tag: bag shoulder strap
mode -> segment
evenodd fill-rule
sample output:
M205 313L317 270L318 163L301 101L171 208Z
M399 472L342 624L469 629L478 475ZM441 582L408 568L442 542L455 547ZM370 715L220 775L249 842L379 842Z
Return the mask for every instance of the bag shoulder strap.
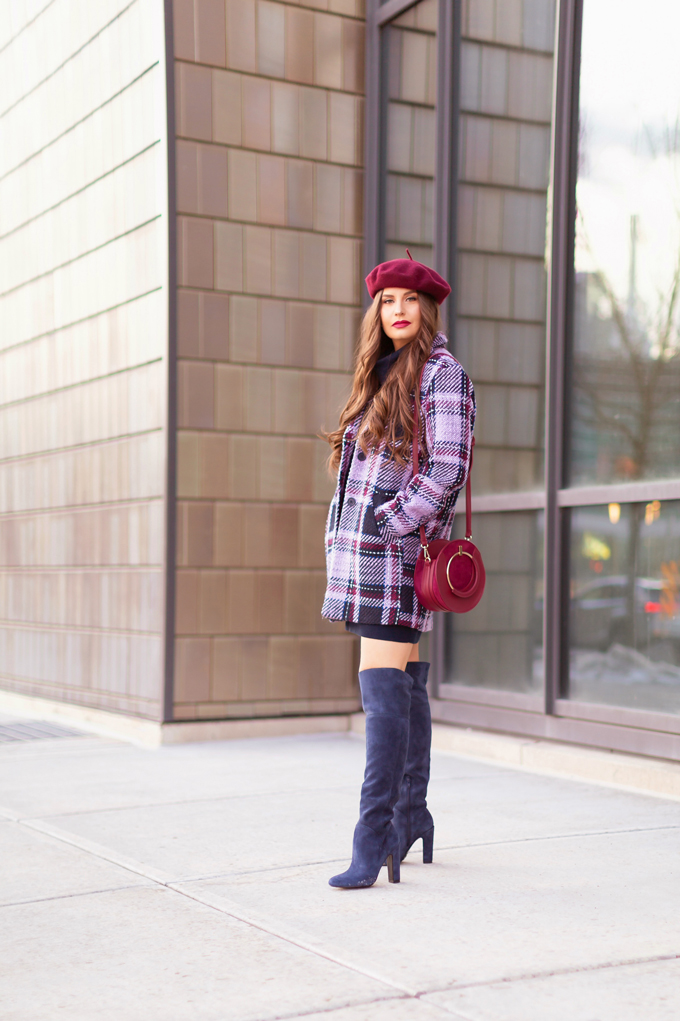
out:
M421 389L424 373L427 363L423 365L420 375L414 402L414 423L412 447L413 476L419 473L419 430L420 418L419 414ZM472 512L471 489L471 473L473 461L473 455L475 440L473 435L471 446L470 463L466 485L466 522L465 537L469 542L472 538ZM420 541L426 561L430 559L424 525L420 524Z

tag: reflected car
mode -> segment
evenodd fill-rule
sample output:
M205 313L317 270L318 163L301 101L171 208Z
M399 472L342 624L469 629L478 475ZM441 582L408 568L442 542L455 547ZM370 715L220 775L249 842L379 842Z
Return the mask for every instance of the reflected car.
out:
M657 640L670 640L680 645L680 611L669 617L664 606L664 583L661 579L635 578L634 607L634 622L629 619L628 577L622 575L592 580L578 587L571 599L571 640L573 645L605 651L615 643L630 644L634 635L636 644Z

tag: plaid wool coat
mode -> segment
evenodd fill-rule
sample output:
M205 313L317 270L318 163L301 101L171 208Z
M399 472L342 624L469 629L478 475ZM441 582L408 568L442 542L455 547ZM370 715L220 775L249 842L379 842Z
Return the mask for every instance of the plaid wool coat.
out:
M428 541L450 536L458 493L467 481L476 408L472 383L460 364L448 351L446 336L437 333L423 376L420 396L421 420L425 425L426 450L420 449L420 470L414 478L411 462L400 466L388 456L383 445L365 454L356 443L364 411L348 424L344 434L336 490L327 516L325 543L327 574L327 588L321 612L326 619L368 624L399 625L424 631L432 629L432 613L421 606L414 592L414 569L420 549L419 525L424 524Z

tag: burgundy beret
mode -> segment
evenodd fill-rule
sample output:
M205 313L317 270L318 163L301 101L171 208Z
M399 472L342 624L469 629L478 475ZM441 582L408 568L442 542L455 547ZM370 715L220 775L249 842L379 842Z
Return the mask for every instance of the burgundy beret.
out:
M434 270L412 259L395 259L380 264L372 270L366 278L366 283L371 299L380 291L388 287L401 287L425 293L432 296L440 305L449 294L451 289L447 282Z

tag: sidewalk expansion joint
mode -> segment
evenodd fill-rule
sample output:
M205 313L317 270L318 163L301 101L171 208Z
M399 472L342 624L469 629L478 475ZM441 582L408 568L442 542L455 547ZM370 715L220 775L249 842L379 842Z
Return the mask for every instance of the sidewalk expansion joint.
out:
M214 797L203 797L189 798L177 800L144 802L124 805L113 805L100 808L90 808L61 812L51 812L48 818L67 818L85 815L93 816L104 813L112 812L135 811L139 809L148 809L174 807L185 805L219 803L234 800L242 800L255 798L312 793L318 793L324 791L334 793L345 790L349 793L354 793L354 789L347 784L337 786L305 787L267 790L260 792L240 794L219 795ZM33 818L28 816L20 817L8 810L0 808L0 816L6 814L12 821L16 821L20 818Z
M229 899L221 897L202 897L181 889L181 883L168 884L169 888L198 903L238 919L252 927L265 932L319 957L399 991L407 997L412 998L417 996L417 990L400 984L369 968L364 968L336 954L323 950L296 933L288 932L265 919L246 912Z
M316 945L295 929L282 926L256 912L249 912L230 899L219 894L190 890L186 886L201 879L181 879L131 858L39 819L19 818L0 808L0 814L22 826L117 866L179 896L208 908L347 970L370 979L393 991L394 995L375 998L365 1002L380 1002L384 1000L421 999L434 993L479 987L487 987L525 981L675 960L680 959L680 953L670 953L576 966L461 983L449 983L444 986L425 990L413 988L389 978L372 968L359 965L340 954ZM677 830L677 825L558 835L557 839ZM548 836L456 846L451 850L553 839ZM59 900L108 893L109 888L61 896L39 898L34 901L21 901L16 904L36 903L42 900ZM463 1016L428 1000L428 1005L437 1008L451 1018L465 1020ZM298 1014L280 1015L281 1020L305 1015ZM109 889L135 889L134 884ZM280 869L305 867L292 865ZM326 1011L331 1015L337 1007ZM310 1014L324 1012L317 1010Z
M245 912L236 904L226 898L204 897L180 888L183 881L128 857L114 853L104 846L69 833L55 826L37 819L16 820L21 825L75 847L98 858L102 859L143 877L172 892L232 918L339 966L369 978L410 997L417 996L417 990L402 985L368 968L364 968L339 956L323 950L295 933L287 932L263 918L259 918Z
M577 839L600 836L611 836L635 833L648 833L669 830L675 830L680 829L680 824L666 824L661 826L654 826L594 831L576 831L572 833L565 833L538 835L513 838L508 838L501 840L463 844L443 845L437 845L436 851L461 850L483 847L488 847L554 840Z
M457 983L432 989L417 996L428 996L435 993L448 992L466 989L503 985L503 986L518 982L537 980L561 976L595 972L618 968L635 966L676 960L680 959L680 952L671 954L663 954L591 964L561 968L549 969L545 971L525 973L509 976L463 983Z
M260 868L234 870L209 874L205 875L184 877L180 881L184 883L192 883L223 879L242 876L257 875L261 873L267 873L301 869L319 866L331 866L346 862L347 856L334 859L327 859L312 861L306 861L274 866L264 866Z
M125 890L146 888L142 883L136 884L126 884L98 889L79 891L59 895L57 894L50 896L32 898L13 902L0 902L0 910L5 908L44 903L54 901L58 901L117 892Z

